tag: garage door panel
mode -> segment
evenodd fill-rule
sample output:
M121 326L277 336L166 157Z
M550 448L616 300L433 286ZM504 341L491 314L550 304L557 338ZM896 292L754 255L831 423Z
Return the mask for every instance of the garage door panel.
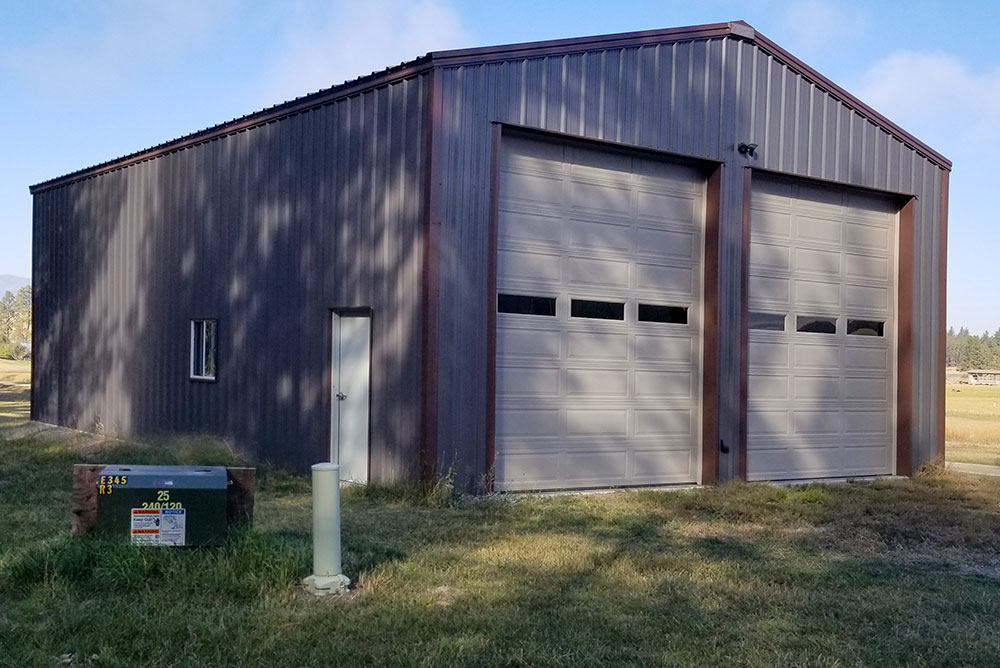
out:
M567 426L566 433L571 436L628 436L628 409L624 408L614 409L604 409L588 408L586 409L570 409L566 410Z
M801 215L795 218L795 238L806 241L818 241L837 245L841 244L842 226L836 221L825 218L820 218Z
M849 309L860 309L877 314L883 313L889 308L890 296L890 291L888 287L863 286L859 285L846 285L846 293L845 306Z
M848 410L844 411L845 421L845 433L852 434L881 435L888 435L890 427L890 414L888 408L881 410Z
M642 256L651 255L659 257L668 257L680 259L687 261L696 254L696 236L694 232L644 227L637 227L635 233L635 248L636 254Z
M753 409L748 411L747 418L747 429L748 435L770 435L785 434L789 433L790 415L790 411L784 410Z
M890 247L890 229L887 227L848 223L846 226L846 244L850 246L871 249L881 251L889 251Z
M692 409L667 409L661 408L639 409L634 410L635 420L635 436L680 436L689 437L695 434L696 421Z
M622 450L616 452L602 452L568 453L564 456L565 479L568 481L599 480L605 479L608 475L618 478L625 478L627 469L628 456L626 451Z
M797 375L792 380L794 391L792 398L798 401L840 400L841 379L839 376L813 376Z
M578 219L571 219L566 227L567 231L566 238L569 245L573 247L604 250L609 249L621 251L628 251L632 245L633 233L631 225L587 221Z
M561 264L562 260L559 255L544 253L536 253L521 251L504 250L498 252L498 264L502 269L507 277L514 280L521 279L533 281L542 281L547 283L559 280L561 273Z
M751 242L750 253L751 261L756 267L779 270L783 272L787 271L791 268L789 247L785 246L767 243L762 241Z
M497 453L495 467L495 475L500 480L505 480L507 489L530 489L539 482L558 482L559 460L558 454L528 454L524 453L510 454Z
M808 436L813 435L831 435L841 433L841 421L840 411L835 408L834 410L819 410L797 409L792 412L792 425L795 434Z
M790 348L789 344L783 342L777 343L759 342L749 347L748 354L749 366L753 369L760 367L789 367L789 362Z
M696 474L697 463L689 448L673 450L636 451L634 455L634 480L640 484L647 484L663 482L684 482L693 478Z
M606 260L575 258L571 257L565 260L565 283L572 285L578 285L587 286L592 285L621 287L627 289L629 285L629 275L630 267L629 263Z
M571 210L609 213L627 216L631 213L632 192L626 187L584 182L576 180L569 183L568 196L571 203Z
M840 252L836 251L808 248L796 248L794 270L800 274L821 274L831 277L839 278L841 274L841 266L842 260Z
M571 367L565 370L566 386L566 397L593 397L628 398L628 371L623 369L598 369L592 368L580 369Z
M539 242L557 245L561 244L562 239L561 235L562 221L560 217L534 212L507 211L500 213L503 219L499 227L503 232L504 238L510 240L526 240L535 243Z
M788 278L778 278L762 276L753 276L749 278L748 298L754 302L766 305L773 304L784 306L788 304L790 295L790 287Z
M641 362L663 362L687 365L695 362L695 343L690 336L670 336L636 335L635 340L635 360Z
M518 329L503 327L502 323L497 338L497 355L505 359L526 358L546 358L558 360L560 354L560 334L554 331L535 329ZM498 317L498 321L504 319Z
M496 412L496 427L498 431L506 436L558 436L560 432L560 411L556 409L501 409Z
M501 176L501 186L507 192L516 194L512 199L513 201L548 207L554 209L560 209L563 203L562 182L559 178L541 176L536 174L519 173L508 171Z
M803 306L816 306L821 308L828 307L839 312L841 304L841 284L819 281L795 279L795 302Z
M884 348L866 348L858 346L850 346L845 351L845 360L844 365L845 369L860 370L889 370L890 366L890 357L891 351Z
M758 373L752 375L748 380L748 393L755 397L763 399L778 399L787 400L789 397L789 378L785 375L767 375Z
M807 344L803 343L795 344L793 348L793 366L798 369L827 369L839 371L841 364L841 349L829 343L820 342ZM815 334L805 334L804 336L833 338L835 335Z
M560 390L560 375L558 369L547 369L535 367L516 367L498 365L496 383L496 391L498 396L503 397L509 396L552 397L558 397Z
M691 195L684 196L675 194L660 192L654 192L639 190L637 194L637 215L642 218L651 219L684 222L688 223L694 220L696 212L696 199Z
M845 377L843 382L845 397L852 400L867 401L882 400L891 401L890 384L887 378L881 376L872 378Z
M751 310L786 314L785 331L749 330L749 348L747 474L749 479L822 477L889 473L894 435L893 331L895 207L888 198L864 196L831 187L815 186L789 179L755 178L751 209L751 241L786 248L793 261L790 271L774 265L779 250L768 249L768 255L751 248L748 298ZM834 318L836 323L835 333L797 331L798 324L813 318ZM793 237L786 239L772 232L783 214L792 220ZM786 300L778 287L783 278L792 286ZM790 391L783 394L780 376L787 378Z
M845 257L846 265L846 276L849 278L859 278L870 279L889 282L891 279L889 258L867 255L860 255L851 253L847 253Z
M791 215L789 212L768 210L762 207L755 212L754 225L751 234L751 239L775 237L785 239L790 238L792 226Z
M610 333L586 331L582 332L571 331L566 333L567 347L567 355L570 360L577 359L585 360L587 359L599 361L606 360L626 360L628 356L628 335L624 333Z
M565 152L568 162L550 163L553 153L517 156L521 142L505 142L501 173L514 172L518 177L501 177L498 224L498 290L506 294L555 298L555 314L497 314L497 403L495 439L498 489L533 489L696 481L700 427L700 279L704 178L692 169L660 165L633 156L572 149ZM622 319L598 318L611 313L592 308L573 310L572 300L622 303ZM683 311L643 310L643 321L638 321L639 305L686 308L686 322L676 322ZM543 198L539 183L559 194Z

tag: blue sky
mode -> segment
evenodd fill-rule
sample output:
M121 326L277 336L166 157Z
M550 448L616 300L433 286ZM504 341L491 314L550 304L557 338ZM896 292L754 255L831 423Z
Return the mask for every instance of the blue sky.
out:
M855 2L847 0L748 0L555 2L511 0L483 3L416 0L241 2L234 0L90 0L86 2L0 0L0 230L0 274L30 275L31 184L140 149L243 114L434 50L718 22L741 18L953 160L949 240L949 324L980 332L1000 328L997 260L1000 230L993 216L996 179L984 168L1000 145L1000 50L993 48L1000 5L990 2Z

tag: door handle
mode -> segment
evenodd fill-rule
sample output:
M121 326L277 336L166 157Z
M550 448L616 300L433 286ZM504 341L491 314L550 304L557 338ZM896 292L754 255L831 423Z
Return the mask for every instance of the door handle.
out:
M336 396L338 400L343 401L347 399L347 395L341 392L337 392Z

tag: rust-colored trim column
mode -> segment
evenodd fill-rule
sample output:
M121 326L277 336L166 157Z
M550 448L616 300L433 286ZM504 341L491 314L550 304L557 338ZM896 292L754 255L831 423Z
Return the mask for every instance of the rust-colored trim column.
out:
M913 470L912 460L913 372L913 276L914 212L915 202L911 199L900 210L898 218L898 236L897 305L896 344L897 351L896 368L896 475L911 475Z
M743 480L747 479L747 441L748 375L749 360L748 355L748 335L749 317L748 296L751 218L750 214L752 170L747 166L744 170L744 179L742 221L741 280L740 356L739 445L739 478Z
M438 320L440 291L439 280L439 245L441 205L439 182L439 152L436 147L436 139L439 135L442 99L440 75L432 68L428 74L427 110L425 117L425 166L423 263L422 286L423 297L422 330L422 373L420 459L420 476L425 480L432 480L437 473L438 445L438 378L439 374L438 355Z
M720 248L719 239L720 229L722 168L720 164L709 177L706 186L706 200L703 293L702 424L702 465L701 482L706 485L716 483L719 477L720 403L719 380L719 258Z
M491 129L491 163L490 170L488 247L487 260L487 331L486 408L485 479L486 491L493 491L495 474L496 364L497 336L497 263L500 155L501 147L502 125L494 122Z
M938 404L937 408L938 414L937 457L943 460L945 456L945 400L947 316L947 238L950 171L942 170L941 175L939 261L939 312L938 343L938 367L939 377L937 399Z

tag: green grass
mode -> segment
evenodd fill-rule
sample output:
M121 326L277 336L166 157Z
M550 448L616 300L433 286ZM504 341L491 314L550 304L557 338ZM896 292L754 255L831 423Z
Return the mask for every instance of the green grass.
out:
M995 666L1000 637L1000 481L927 470L912 480L786 488L763 485L732 485L681 492L643 491L574 496L462 499L437 486L345 488L343 522L345 571L359 586L344 598L316 599L300 591L296 580L310 572L309 478L268 468L260 469L255 527L234 533L226 547L200 550L133 548L120 541L69 536L69 497L71 464L84 461L238 463L225 446L193 439L150 447L115 443L77 445L67 441L0 440L0 666L53 666L63 657L77 665L110 666L649 666Z
M0 359L0 382L13 383L30 383L31 367L31 360L25 360L18 361L6 359Z
M996 465L1000 465L1000 386L948 385L946 395L946 458L951 461Z

